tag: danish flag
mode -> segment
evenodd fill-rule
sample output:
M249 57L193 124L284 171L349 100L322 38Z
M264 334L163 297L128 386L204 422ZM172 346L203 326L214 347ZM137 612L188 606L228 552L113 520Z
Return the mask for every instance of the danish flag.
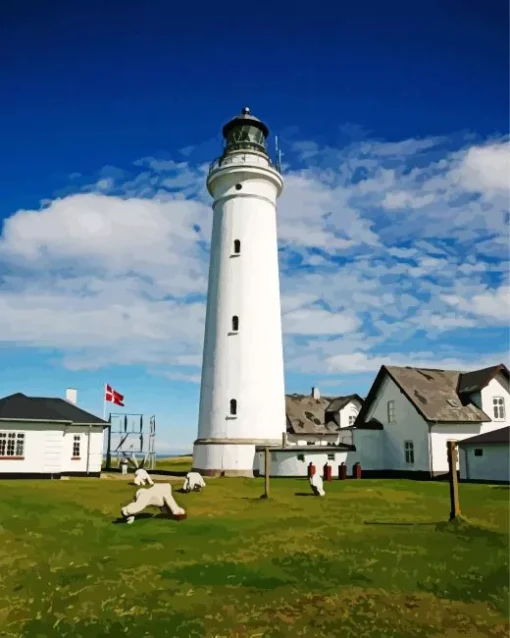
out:
M105 393L105 401L114 403L115 404L124 407L124 396L116 391L110 386L106 384Z

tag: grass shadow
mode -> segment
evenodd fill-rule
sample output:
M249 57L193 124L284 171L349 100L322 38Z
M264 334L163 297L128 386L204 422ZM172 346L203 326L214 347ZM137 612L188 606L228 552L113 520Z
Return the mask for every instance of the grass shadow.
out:
M176 520L170 515L159 513L155 514L147 513L141 513L136 515L135 516L135 523L137 520L150 519L159 519ZM113 524L126 524L126 519L120 517L111 522Z
M401 522L393 521L395 522L386 521L388 522L376 521L364 521L364 525L389 526L434 526L436 527L441 524L437 522Z
M436 524L436 531L448 534L453 534L458 537L471 542L476 541L480 541L485 542L494 547L505 548L508 546L508 536L500 532L472 523L463 516L460 516L451 521L443 522Z
M294 494L295 496L308 497L312 497L316 495L312 493L299 492L295 492Z

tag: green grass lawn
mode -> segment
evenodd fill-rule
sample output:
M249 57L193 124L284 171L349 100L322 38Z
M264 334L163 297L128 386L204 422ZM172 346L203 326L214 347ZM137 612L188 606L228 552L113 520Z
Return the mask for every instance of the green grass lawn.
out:
M165 470L182 472L185 471L190 471L192 466L192 456L180 456L182 457L166 458L158 458L156 461L156 469L161 470Z
M184 456L169 458L160 458L156 459L156 470L164 470L178 472L186 472L191 470L192 464L192 455L188 456ZM116 469L117 465L115 457L112 461L112 467ZM130 472L134 472L134 468L130 466ZM103 471L105 467L105 462L103 462Z
M55 637L141 636L270 638L285 637L428 637L473 638L508 635L508 489L495 486L461 485L461 508L469 523L447 524L450 502L446 483L387 480L337 481L326 485L327 497L299 496L310 492L305 479L272 479L270 500L260 500L264 479L210 479L203 493L176 494L176 500L188 510L188 520L178 522L158 515L137 519L133 525L115 524L121 506L129 502L136 488L126 481L111 479L72 479L65 481L2 481L0 507L0 636Z

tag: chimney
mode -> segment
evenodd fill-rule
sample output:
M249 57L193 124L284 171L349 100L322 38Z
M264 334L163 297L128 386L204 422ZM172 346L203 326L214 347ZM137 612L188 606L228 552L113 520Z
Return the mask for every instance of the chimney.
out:
M311 394L311 395L314 399L319 400L320 398L320 393L318 388L316 387L312 387Z
M67 401L75 405L77 404L77 391L76 389L68 388L66 391L66 401Z

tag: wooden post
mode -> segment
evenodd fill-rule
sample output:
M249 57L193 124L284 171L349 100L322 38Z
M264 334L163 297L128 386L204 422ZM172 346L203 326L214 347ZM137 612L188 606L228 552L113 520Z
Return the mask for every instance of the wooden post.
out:
M264 493L261 498L269 499L270 490L270 483L269 479L270 471L270 455L269 448L266 446L264 452L265 460L264 489Z
M447 441L447 451L449 470L450 505L451 504L449 521L453 520L460 515L459 497L458 490L457 463L458 454L456 441Z

